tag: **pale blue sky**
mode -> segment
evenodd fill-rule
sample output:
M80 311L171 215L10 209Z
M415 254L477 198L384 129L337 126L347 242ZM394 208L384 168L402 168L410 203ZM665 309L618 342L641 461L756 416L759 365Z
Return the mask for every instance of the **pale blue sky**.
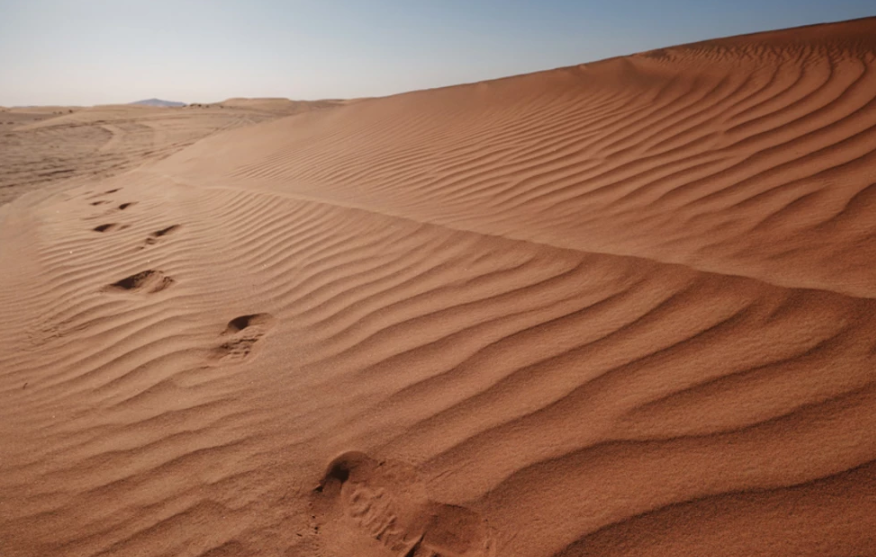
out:
M876 2L851 0L662 0L651 2L620 0L469 0L139 0L0 0L0 105L122 103L152 97L189 102L211 102L234 96L280 96L302 99L363 97L461 83L571 65L670 45L735 34L876 15Z

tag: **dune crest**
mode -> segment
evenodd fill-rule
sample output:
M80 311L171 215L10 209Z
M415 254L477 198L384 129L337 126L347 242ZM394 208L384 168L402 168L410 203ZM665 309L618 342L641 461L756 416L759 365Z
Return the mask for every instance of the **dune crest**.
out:
M202 136L117 173L26 194L0 209L0 448L0 539L3 555L152 556L493 556L870 555L876 551L876 218L876 18L697 43L508 79L330 105ZM120 152L101 116L85 111L25 125L26 133L54 133L75 121L106 139L105 152ZM245 100L229 100L226 114L256 110ZM224 118L204 109L211 127ZM288 107L281 99L254 104Z
M583 251L627 255L686 265L704 271L753 277L782 286L825 289L868 298L874 295L872 227L867 208L873 198L876 90L872 19L699 43L536 74L360 102L326 114L317 113L238 133L238 141L204 141L185 154L191 166L171 157L165 164L193 183L230 182L454 228ZM210 151L229 154L206 164Z

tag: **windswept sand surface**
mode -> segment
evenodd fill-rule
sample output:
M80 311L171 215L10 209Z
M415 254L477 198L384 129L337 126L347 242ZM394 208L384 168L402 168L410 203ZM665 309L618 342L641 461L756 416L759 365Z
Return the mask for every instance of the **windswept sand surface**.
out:
M220 103L180 108L161 108L132 105L112 105L89 108L67 107L44 107L0 109L0 206L29 191L68 187L72 181L93 183L97 180L135 168L149 161L156 161L212 134L300 112L333 106L331 101L296 102L285 99L231 99Z
M136 170L24 196L0 210L0 551L3 557L44 556L516 556L876 556L876 19L706 42L497 81L353 102L214 135ZM100 157L82 159L60 138L57 148L85 168ZM210 112L200 130L234 127ZM26 128L52 133L51 119Z

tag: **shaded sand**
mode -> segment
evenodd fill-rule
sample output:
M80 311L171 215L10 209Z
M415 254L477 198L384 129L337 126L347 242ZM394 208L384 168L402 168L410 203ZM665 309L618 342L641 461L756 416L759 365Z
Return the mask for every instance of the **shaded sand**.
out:
M699 43L522 77L349 103L207 137L152 165L51 193L31 193L0 209L0 397L0 538L5 556L477 556L876 555L876 212L876 19Z

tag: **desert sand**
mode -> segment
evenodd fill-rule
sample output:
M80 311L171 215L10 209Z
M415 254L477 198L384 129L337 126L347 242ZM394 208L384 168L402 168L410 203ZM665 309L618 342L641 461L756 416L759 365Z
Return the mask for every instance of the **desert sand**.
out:
M93 181L117 174L160 159L212 134L289 115L334 106L338 101L296 102L285 99L229 99L222 102L170 109L131 105L108 105L89 108L71 107L36 107L0 109L0 204L8 202L28 191L44 191L54 184L69 189L72 179Z
M0 548L3 557L70 556L514 556L876 556L876 18L709 41L512 78L380 98L306 106L282 100L229 100L223 108L96 107L4 126L0 190L13 202L0 207Z

